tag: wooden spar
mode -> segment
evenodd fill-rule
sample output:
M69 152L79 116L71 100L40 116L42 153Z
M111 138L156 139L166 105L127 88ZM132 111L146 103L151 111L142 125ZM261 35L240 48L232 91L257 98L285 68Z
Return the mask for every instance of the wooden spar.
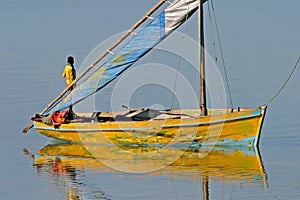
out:
M131 29L122 36L111 46L98 57L92 64L75 79L74 82L64 89L59 96L56 97L40 114L42 115L52 106L64 95L68 92L71 87L73 86L85 75L97 64L112 50L116 47L127 37L140 25L152 14L161 6L168 0L162 0L159 2L141 18L137 23L133 25ZM23 133L25 133L30 129L33 127L33 123L31 122L28 126L23 129Z
M202 117L207 115L206 98L206 90L205 71L205 53L204 48L205 50L204 39L204 33L203 6L204 1L203 0L199 0L198 13L198 26L199 40L200 56L199 54L200 64L200 79L199 83L200 93L199 92L200 98L200 107Z

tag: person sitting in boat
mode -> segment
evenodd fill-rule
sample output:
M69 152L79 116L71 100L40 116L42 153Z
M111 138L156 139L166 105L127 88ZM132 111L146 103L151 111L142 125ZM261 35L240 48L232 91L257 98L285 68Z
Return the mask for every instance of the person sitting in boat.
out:
M72 110L70 109L66 109L68 110L57 111L45 116L39 114L35 114L35 116L30 118L32 121L36 121L41 122L48 125L53 125L55 129L56 128L59 128L60 125L66 123L71 123L80 122L83 120L81 119L74 119L74 114Z
M67 63L65 67L63 72L62 77L65 77L66 79L66 85L67 87L73 83L73 82L76 78L76 70L74 66L74 58L71 56L70 55L67 59ZM73 89L73 85L70 89L71 90Z

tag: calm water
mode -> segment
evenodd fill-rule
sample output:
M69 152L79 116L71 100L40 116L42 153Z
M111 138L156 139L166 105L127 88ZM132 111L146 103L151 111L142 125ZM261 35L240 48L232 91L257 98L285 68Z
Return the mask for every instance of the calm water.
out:
M29 117L34 113L40 112L64 87L64 80L60 77L66 57L71 54L75 56L78 68L91 50L102 41L115 34L126 30L155 3L147 0L114 1L74 1L0 0L0 23L1 27L0 40L0 95L0 109L2 113L0 122L2 129L0 136L0 199L67 199L69 194L76 194L83 199L202 199L202 188L204 165L192 168L185 171L175 170L171 166L153 173L137 174L119 172L103 166L94 166L91 159L73 161L69 161L69 165L59 173L59 168L54 168L53 161L42 165L36 165L38 151L45 148L53 142L31 130L26 136L20 132L29 122ZM284 1L259 1L243 2L214 0L215 5L232 92L234 105L250 107L261 105L274 95L286 79L299 54L300 16L299 12L300 2L296 0ZM291 80L278 98L270 103L264 125L260 142L260 156L256 155L259 161L258 165L264 169L262 173L265 179L238 178L254 172L243 172L233 166L228 171L216 164L209 166L219 169L222 177L209 177L209 199L300 199L299 153L300 149L300 127L299 118L300 110L298 89L300 82L300 72L298 68ZM150 105L159 104L160 97L148 98L148 91L138 93ZM101 106L107 110L107 100L110 95L108 90L103 93ZM24 148L35 155L35 160L23 153ZM234 161L235 157L229 150L227 159ZM190 30L195 19L193 18L185 30ZM240 172L241 176L235 177L229 175ZM191 30L190 35L195 38L196 33ZM133 101L136 105L140 106L140 101ZM159 96L165 92L158 89ZM243 154L247 161L247 156Z

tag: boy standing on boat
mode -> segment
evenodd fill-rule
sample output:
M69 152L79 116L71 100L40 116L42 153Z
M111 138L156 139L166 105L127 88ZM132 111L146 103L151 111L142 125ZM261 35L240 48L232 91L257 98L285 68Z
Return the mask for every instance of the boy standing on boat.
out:
M70 84L74 83L73 82L76 78L76 71L74 65L74 58L71 56L70 55L67 59L67 64L64 69L62 76L66 78L66 84L67 88ZM73 85L70 89L71 90L73 89Z

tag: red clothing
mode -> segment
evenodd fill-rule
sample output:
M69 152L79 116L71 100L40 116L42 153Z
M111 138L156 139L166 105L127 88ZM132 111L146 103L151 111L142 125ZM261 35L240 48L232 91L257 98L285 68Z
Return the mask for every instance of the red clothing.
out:
M63 110L65 111L58 111L53 113L51 117L53 125L59 125L65 122L65 117L64 119L65 114L69 112L68 110Z

